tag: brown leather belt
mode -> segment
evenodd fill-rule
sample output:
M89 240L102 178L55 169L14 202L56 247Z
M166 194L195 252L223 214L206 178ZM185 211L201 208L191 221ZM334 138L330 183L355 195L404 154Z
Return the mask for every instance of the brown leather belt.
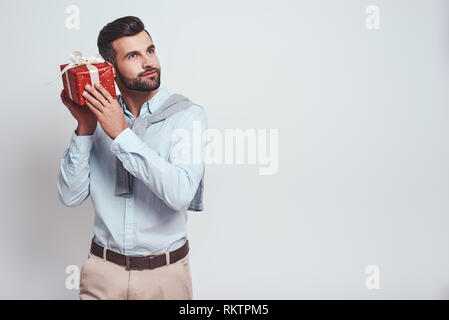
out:
M90 252L94 255L100 258L104 258L108 261L127 267L127 270L152 269L167 265L167 254L169 257L169 264L174 263L185 257L189 251L189 247L188 240L179 248L175 250L160 254L155 254L144 256L127 256L99 245L92 239Z

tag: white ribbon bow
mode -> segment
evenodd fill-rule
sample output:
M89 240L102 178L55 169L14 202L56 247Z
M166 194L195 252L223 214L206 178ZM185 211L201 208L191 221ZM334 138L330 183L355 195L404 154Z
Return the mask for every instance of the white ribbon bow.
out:
M46 84L50 84L57 80L58 78L64 74L67 70L78 66L85 65L87 66L89 70L91 70L92 64L105 62L105 61L101 56L99 53L95 56L90 57L86 60L80 51L73 51L69 56L71 61L60 73L60 75L54 80Z
M71 68L83 65L88 65L96 63L102 63L106 61L101 57L100 53L95 56L90 57L87 59L85 59L80 51L73 51L70 55L70 60L73 61L62 70L60 75L61 75L66 71Z

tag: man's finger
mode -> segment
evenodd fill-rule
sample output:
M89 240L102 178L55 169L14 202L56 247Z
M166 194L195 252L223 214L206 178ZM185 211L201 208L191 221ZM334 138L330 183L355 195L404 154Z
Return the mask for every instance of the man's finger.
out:
M66 107L70 109L72 106L71 100L70 102L69 100L65 95L65 93L63 89L60 96L63 103Z
M63 101L67 100L66 99L64 90L62 90L60 96Z
M102 113L91 103L87 100L85 98L86 104L93 113L94 113L97 118L98 121L99 119L99 117L102 116Z
M104 108L104 105L93 96L87 91L84 91L83 94L84 100L85 98L86 103L88 102L100 112L102 112Z
M103 96L96 88L89 85L88 84L85 88L86 91L90 93L90 95L94 97L97 100L104 106L108 103L107 98L106 100Z
M114 100L110 93L100 84L95 84L95 88L101 93L106 100L110 103Z

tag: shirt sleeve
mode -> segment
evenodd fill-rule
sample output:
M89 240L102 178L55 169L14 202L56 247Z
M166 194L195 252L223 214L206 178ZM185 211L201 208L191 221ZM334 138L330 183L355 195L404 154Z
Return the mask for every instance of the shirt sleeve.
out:
M61 202L65 205L71 207L81 205L89 195L89 172L90 174L89 159L90 153L93 143L94 135L86 135L78 136L74 130L70 142L69 147L68 147L61 158L60 167L60 171L58 175L58 195Z
M169 207L176 211L186 210L194 197L204 173L205 165L203 159L203 153L206 143L201 141L202 131L207 130L207 121L206 114L203 108L195 105L187 109L186 115L178 122L177 126L172 132L170 140L169 156L168 160L160 156L155 150L151 148L132 130L128 128L121 132L111 143L111 150L122 162L125 169L131 174L142 181L149 189Z

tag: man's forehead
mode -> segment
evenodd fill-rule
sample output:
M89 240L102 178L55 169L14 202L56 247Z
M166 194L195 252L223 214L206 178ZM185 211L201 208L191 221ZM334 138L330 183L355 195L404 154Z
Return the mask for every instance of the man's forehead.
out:
M113 41L112 45L117 55L123 55L127 52L132 51L146 50L149 46L153 44L153 43L149 35L144 31L143 31L135 35L129 36L125 36L117 39Z

